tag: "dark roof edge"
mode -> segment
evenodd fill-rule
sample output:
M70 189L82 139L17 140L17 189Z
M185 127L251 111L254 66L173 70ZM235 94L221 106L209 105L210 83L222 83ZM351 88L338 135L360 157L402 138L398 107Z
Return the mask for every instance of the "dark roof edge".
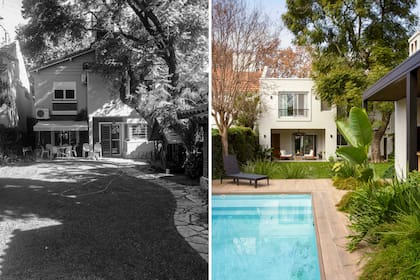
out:
M415 69L420 67L420 51L417 51L415 54L409 57L404 61L384 76L374 84L366 90L364 92L362 97L363 101L368 99L375 95L376 93L385 88L394 82L404 77L408 73Z
M91 52L96 51L92 48L87 48L89 49L85 49L71 53L61 58L48 62L44 65L30 70L29 72L37 72L63 62L69 61L80 56L87 54Z

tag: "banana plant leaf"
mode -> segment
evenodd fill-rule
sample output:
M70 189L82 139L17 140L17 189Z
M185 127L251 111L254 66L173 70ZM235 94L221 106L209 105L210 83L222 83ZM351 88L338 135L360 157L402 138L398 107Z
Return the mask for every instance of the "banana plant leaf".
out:
M367 154L364 148L364 147L345 146L338 149L337 149L336 153L340 156L354 164L363 164L367 159Z
M354 107L350 110L349 119L346 121L337 121L337 127L342 135L351 146L356 147L365 147L369 146L373 138L373 134L371 124L365 111L360 108Z

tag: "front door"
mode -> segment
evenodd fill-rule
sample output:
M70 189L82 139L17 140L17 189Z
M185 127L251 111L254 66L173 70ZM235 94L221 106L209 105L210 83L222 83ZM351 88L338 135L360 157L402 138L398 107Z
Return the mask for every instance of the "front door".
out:
M100 125L101 131L100 136L100 140L102 147L102 152L103 156L120 156L121 152L121 142L120 138L121 132L121 125L119 124L102 124Z

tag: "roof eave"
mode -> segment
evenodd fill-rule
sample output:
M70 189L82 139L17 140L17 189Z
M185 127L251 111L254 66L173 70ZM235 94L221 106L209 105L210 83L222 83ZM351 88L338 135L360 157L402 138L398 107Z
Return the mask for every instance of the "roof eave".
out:
M420 68L420 50L408 58L392 70L364 92L362 98L364 101L369 100L374 100L375 95L389 87L393 84L399 81L405 77L407 73L409 73L414 70ZM390 95L389 99L390 101L394 100Z

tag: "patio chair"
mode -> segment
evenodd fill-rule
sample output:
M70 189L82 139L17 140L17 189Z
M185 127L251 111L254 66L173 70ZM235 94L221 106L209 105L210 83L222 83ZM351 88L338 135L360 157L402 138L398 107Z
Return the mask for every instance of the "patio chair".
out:
M77 145L73 145L70 152L71 157L77 157L77 152L76 147L77 149Z
M313 160L317 158L314 156L314 151L315 150L311 149L308 154L304 154L303 159L308 159Z
M102 158L102 147L100 143L98 142L96 143L95 144L93 150L93 156L95 159Z
M233 155L228 155L223 158L224 164L224 168L226 176L229 177L233 178L234 182L236 182L238 186L239 184L239 179L242 179L249 180L250 184L254 181L254 185L256 189L257 188L258 180L265 179L267 179L267 185L269 185L269 177L266 175L247 173L243 173L240 171L238 163L236 157ZM221 182L222 184L223 177L222 175L221 178Z
M289 160L293 158L293 154L285 152L287 151L285 150L280 150L280 159L283 160Z
M87 153L87 157L90 157L93 151L93 146L88 143L84 143L82 147L82 156L85 157L86 157L86 153Z
M32 152L32 147L30 146L26 146L28 147L22 147L22 153L25 158L29 152L30 155Z
M44 158L44 154L45 156L46 154L47 158L50 158L50 150L48 148L44 148L41 144L41 153L40 158L42 159Z
M51 144L50 149L50 158L53 159L54 159L54 156L58 157L59 153L58 147L56 146L52 146Z

